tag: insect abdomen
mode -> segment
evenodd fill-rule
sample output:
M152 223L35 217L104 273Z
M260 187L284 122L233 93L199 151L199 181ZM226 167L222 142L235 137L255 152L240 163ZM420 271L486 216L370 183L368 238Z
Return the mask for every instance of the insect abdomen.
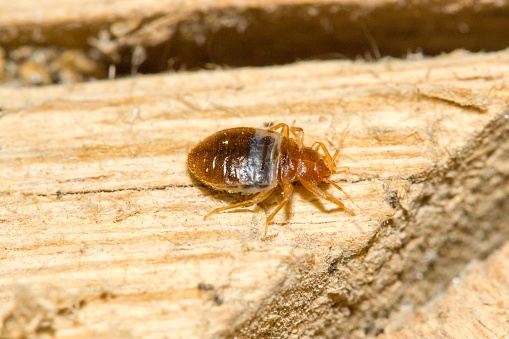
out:
M204 183L214 188L234 192L240 192L246 194L252 194L273 188L277 185L277 172L282 136L278 133L261 129L247 128L234 128L221 131L205 139L190 151L188 161L191 172Z

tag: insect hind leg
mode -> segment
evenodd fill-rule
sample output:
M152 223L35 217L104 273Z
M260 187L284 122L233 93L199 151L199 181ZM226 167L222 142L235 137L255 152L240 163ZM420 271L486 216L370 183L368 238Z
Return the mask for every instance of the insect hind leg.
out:
M295 138L294 139L300 148L304 147L303 146L304 135L304 131L302 128L293 126L291 127L290 128L290 133L297 137Z
M215 209L204 216L204 220L208 218L212 215L218 213L228 210L246 206L254 205L259 203L261 202L270 196L273 192L275 188L272 189L267 191L261 192L254 197L252 199L241 202L226 206L218 208Z
M279 123L273 126L268 129L270 131L276 131L279 129L281 129L280 133L284 136L287 137L289 137L289 131L290 129L288 125L284 123Z
M294 139L301 148L303 145L304 134L304 130L300 127L296 127L292 126L290 128L287 124L283 123L279 123L275 125L268 129L270 131L276 131L279 129L281 129L280 133L285 137L290 137L290 133L294 134L296 137Z

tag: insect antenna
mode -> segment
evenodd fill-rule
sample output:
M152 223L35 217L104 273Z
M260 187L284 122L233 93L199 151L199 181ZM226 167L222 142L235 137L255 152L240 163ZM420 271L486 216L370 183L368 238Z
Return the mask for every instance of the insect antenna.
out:
M333 171L331 172L336 172L336 167L337 167L336 163L337 159L339 156L340 152L340 148L338 148L334 154L334 155L331 159L329 164L327 164L327 168L328 167Z
M334 155L330 161L331 162L327 164L330 169L334 172L336 172L337 167L336 162L338 158L344 141L346 137L347 131L349 127L349 125L348 123L341 134L341 138L339 143L340 145L336 151L335 151Z
M346 192L337 184L331 180L327 178L325 178L322 180L326 183L330 184L343 193L350 201L351 202L358 208L362 211L362 207L361 209Z

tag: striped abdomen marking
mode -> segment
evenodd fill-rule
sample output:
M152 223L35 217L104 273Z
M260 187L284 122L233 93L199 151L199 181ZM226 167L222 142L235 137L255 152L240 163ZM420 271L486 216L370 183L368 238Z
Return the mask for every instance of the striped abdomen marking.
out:
M278 133L261 129L249 128L234 128L221 131L205 139L190 151L188 161L191 172L204 183L216 189L247 194L252 194L270 189L277 185L277 173L282 136Z

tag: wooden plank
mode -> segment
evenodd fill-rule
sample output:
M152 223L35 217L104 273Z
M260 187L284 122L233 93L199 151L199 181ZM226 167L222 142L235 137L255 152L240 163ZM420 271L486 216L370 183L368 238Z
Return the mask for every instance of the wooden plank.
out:
M64 0L51 0L51 5L33 0L28 0L20 2L2 1L2 5L5 10L0 13L1 26L31 24L36 22L48 25L56 25L61 23L74 21L84 23L91 21L100 21L120 18L145 17L151 17L174 11L184 12L200 10L206 11L215 8L249 8L258 7L275 8L275 6L311 4L307 0L282 0L272 1L250 0L245 1L231 0L197 0L177 2L170 0L117 1L110 1L106 2L98 0L87 1L83 0L78 0L72 3ZM398 3L394 0L380 0L369 2L365 2L357 0L343 0L339 1L325 0L314 0L313 4L361 4L369 6L392 4Z
M399 323L403 330L392 332L386 328L388 334L379 338L435 338L439 337L456 338L505 338L509 332L507 321L509 314L509 266L509 243L506 243L502 248L491 255L487 260L474 262L452 281L451 285L444 294L439 295L424 308L415 314L412 323L407 320L406 327Z
M62 337L119 336L151 336L210 337L220 334L247 337L278 335L317 335L379 333L399 308L420 306L470 260L491 250L507 238L508 144L509 51L489 54L456 53L438 58L411 61L383 60L374 64L359 62L311 62L282 67L158 75L69 86L0 89L0 167L0 241L1 245L0 292L3 336L9 337L51 331ZM263 234L265 216L280 199L277 195L260 207L216 215L205 221L202 216L216 207L235 202L241 198L205 188L190 176L186 167L187 149L214 131L234 126L262 126L278 121L305 127L307 145L320 139L333 149L342 147L340 166L349 166L349 172L332 176L353 199L344 202L358 214L354 218L298 188L290 207L278 215L266 238ZM455 101L457 91L471 91L471 105ZM432 91L422 91L426 84L435 86ZM432 94L443 88L442 96Z

